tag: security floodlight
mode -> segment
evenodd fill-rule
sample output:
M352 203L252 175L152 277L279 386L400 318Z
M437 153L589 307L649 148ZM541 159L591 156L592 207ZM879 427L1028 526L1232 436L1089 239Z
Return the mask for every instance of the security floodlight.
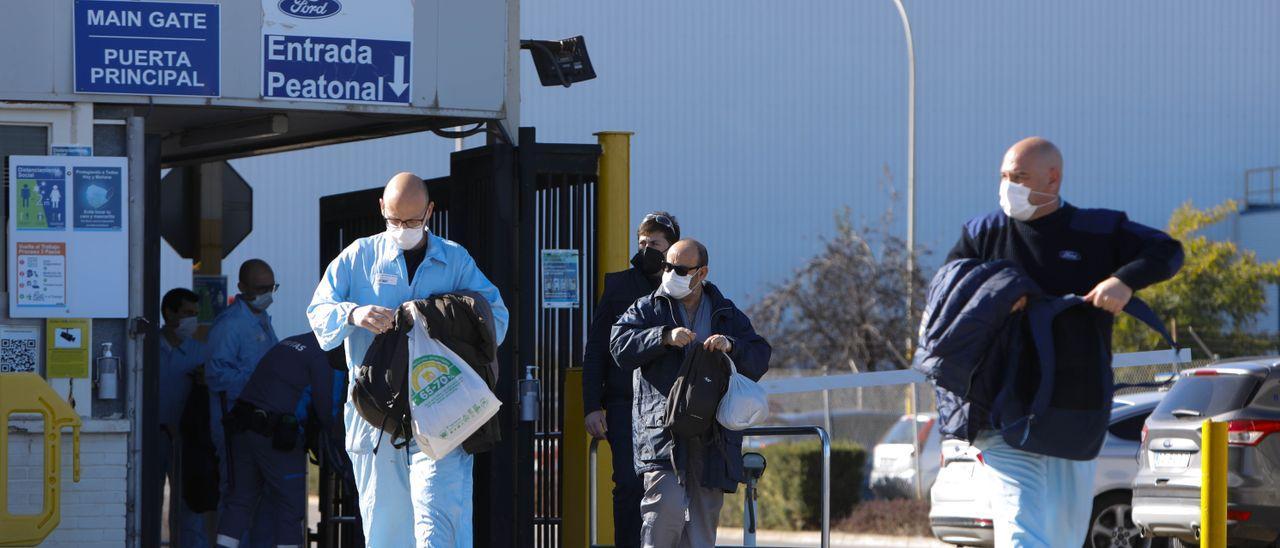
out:
M577 36L572 38L556 41L532 40L521 40L521 48L530 50L542 86L562 85L569 88L572 83L594 79L596 75L590 61L583 36Z

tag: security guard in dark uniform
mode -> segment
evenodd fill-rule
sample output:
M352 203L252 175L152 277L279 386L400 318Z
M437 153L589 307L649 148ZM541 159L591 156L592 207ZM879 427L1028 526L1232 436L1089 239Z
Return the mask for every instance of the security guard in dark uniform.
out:
M217 542L220 547L237 548L244 531L250 526L257 501L275 510L275 536L278 546L302 546L305 538L304 523L306 508L306 449L303 442L303 425L311 415L326 431L335 427L335 403L345 391L344 361L340 351L323 352L313 333L309 331L280 341L263 356L224 422L230 452L229 500L219 522Z

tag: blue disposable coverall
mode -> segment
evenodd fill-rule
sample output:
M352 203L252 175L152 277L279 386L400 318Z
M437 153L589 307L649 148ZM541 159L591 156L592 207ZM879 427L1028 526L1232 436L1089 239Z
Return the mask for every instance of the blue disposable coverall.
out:
M389 437L361 417L349 398L344 410L347 449L351 457L360 500L360 509L367 546L375 548L404 546L408 535L413 534L419 546L472 546L472 456L459 449L436 461L426 458L412 442L407 451L394 449ZM354 386L354 376L375 335L348 322L351 312L359 306L374 305L394 309L406 302L445 293L468 290L481 294L491 305L499 345L505 335L509 314L496 287L482 274L467 251L458 244L428 233L426 256L410 280L401 248L385 233L354 241L328 266L314 294L307 312L311 326L323 348L331 350L344 342L349 371L349 386Z
M230 410L262 357L279 342L267 313L253 311L238 295L234 302L216 318L208 337L208 357L205 364L205 374L210 393L211 436L219 459L220 479L220 491L219 514L224 513L234 472L228 465L233 456L228 454L222 419L225 413ZM242 546L274 546L272 508L264 505L256 515L249 537L242 537Z

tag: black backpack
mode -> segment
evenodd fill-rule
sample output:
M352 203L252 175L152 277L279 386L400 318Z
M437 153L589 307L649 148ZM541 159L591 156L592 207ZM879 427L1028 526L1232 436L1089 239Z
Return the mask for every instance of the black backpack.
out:
M405 446L411 440L413 435L408 394L408 338L413 325L412 317L403 306L396 310L394 328L375 337L365 355L363 362L357 367L352 395L352 401L361 417L392 436L392 445L398 448ZM390 366L398 363L398 367Z
M700 344L695 344L688 351L669 394L664 415L664 427L676 438L694 438L713 433L718 407L727 390L730 376L727 358L722 352L705 350Z

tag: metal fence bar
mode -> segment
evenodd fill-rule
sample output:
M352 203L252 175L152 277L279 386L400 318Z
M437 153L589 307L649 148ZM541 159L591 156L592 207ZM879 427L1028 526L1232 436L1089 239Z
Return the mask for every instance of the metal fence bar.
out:
M768 394L785 394L880 386L900 385L927 382L925 376L916 371L907 369L888 371L774 379L763 380L759 383ZM1190 362L1191 358L1190 349L1183 348L1176 354L1171 350L1150 351L1118 354L1113 357L1112 369Z

